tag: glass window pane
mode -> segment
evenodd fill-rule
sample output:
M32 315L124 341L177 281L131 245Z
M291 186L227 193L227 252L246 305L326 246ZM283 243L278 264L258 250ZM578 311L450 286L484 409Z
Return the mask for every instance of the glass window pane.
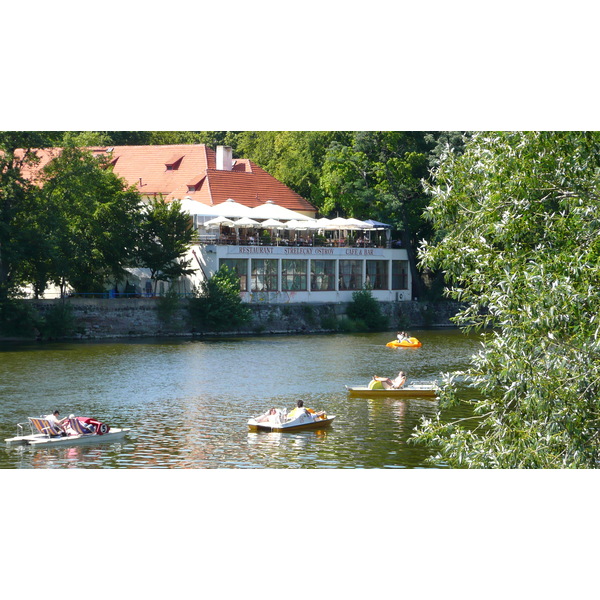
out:
M408 289L408 261L402 260L392 261L392 289L397 290L404 290Z
M339 290L358 290L362 288L362 261L358 260L339 260L339 267L340 271L339 276Z
M277 291L278 289L277 259L252 259L251 264L251 291Z
M307 291L307 269L308 261L295 259L290 260L284 259L282 262L282 290L289 291Z
M311 260L311 291L335 291L335 260Z
M240 283L240 291L248 291L247 282L247 272L248 264L246 259L219 259L219 268L226 265L229 270L234 272L239 277Z
M381 290L388 289L388 261L382 260L366 260L366 283L370 285L373 290Z

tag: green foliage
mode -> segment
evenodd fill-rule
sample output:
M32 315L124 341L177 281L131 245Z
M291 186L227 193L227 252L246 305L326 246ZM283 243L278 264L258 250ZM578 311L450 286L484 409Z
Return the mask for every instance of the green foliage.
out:
M206 131L202 132L184 131L147 131L141 132L119 131L117 132L97 132L103 134L106 140L105 145L155 145L178 144L206 144L212 147L219 145L229 145L235 148L236 132L228 132Z
M348 318L356 322L357 330L385 330L388 326L388 319L382 314L379 302L372 296L371 289L367 288L353 292L351 301L346 310L346 314Z
M75 332L76 326L75 320L71 306L64 301L60 301L52 306L44 315L37 326L43 337L53 339L70 336Z
M320 183L325 193L321 211L325 213L337 212L360 219L371 218L391 224L399 230L403 246L407 251L415 295L421 296L422 283L417 269L415 245L423 236L429 237L432 231L422 215L427 199L421 182L428 177L429 157L433 142L421 132L376 132L356 132L349 144L334 143L329 147L323 167Z
M70 131L64 133L63 139L57 144L61 147L103 147L111 145L111 141L110 138L106 132L96 132L86 131L78 132Z
M183 260L192 243L193 231L189 216L181 210L181 203L177 201L168 203L160 197L151 201L148 207L144 210L139 228L139 237L137 255L139 265L150 269L155 291L158 281L170 281L194 271L189 267L191 260Z
M189 299L188 310L191 327L207 330L222 331L232 330L251 321L251 309L243 304L240 295L239 279L237 275L223 265L211 279L203 281L200 292L193 298Z
M32 148L44 147L50 138L42 132L0 132L0 300L15 295L19 287L27 282L29 269L39 256L44 241L39 234L40 227L37 219L40 209L38 190L34 183L23 176L23 170L34 167L40 161Z
M14 299L0 298L0 335L7 337L30 337L34 334L38 324L39 318L36 312L32 309L28 303L22 300Z
M349 132L292 131L262 131L260 132L240 132L237 136L236 150L238 155L251 159L272 175L318 207L321 206L323 196L320 181L322 165L327 149L334 140L345 144L352 138Z
M422 245L420 255L423 266L443 269L451 285L447 295L468 305L455 319L464 329L482 331L482 350L473 357L471 367L464 372L446 375L439 406L448 407L460 401L457 378L478 391L480 398L473 402L475 418L468 426L463 422L444 424L438 419L425 421L415 438L438 448L441 459L451 466L512 468L597 467L599 458L600 336L600 264L598 257L600 194L600 133L567 132L477 133L467 142L462 156L448 151L437 172L435 184L427 188L433 199L427 212L438 233L437 240Z
M158 318L165 327L172 327L173 325L174 317L180 305L180 301L179 294L173 289L169 289L165 294L157 299L157 314Z
M77 292L97 292L102 290L109 279L120 280L124 275L124 269L131 261L136 241L137 222L139 214L139 195L133 190L126 189L124 184L103 161L75 147L65 147L61 153L45 167L43 174L43 187L40 192L41 209L38 214L37 224L46 244L43 264L50 279L63 288L68 284Z

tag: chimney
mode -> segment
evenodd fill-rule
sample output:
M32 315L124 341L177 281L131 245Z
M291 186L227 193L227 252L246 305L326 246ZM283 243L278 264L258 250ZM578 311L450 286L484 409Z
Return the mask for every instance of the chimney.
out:
M229 146L217 146L216 151L216 166L217 170L221 170L232 171L232 148Z

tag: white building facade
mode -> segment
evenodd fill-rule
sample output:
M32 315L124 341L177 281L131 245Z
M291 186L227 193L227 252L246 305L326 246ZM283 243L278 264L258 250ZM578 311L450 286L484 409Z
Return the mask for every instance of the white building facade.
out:
M375 247L273 246L200 244L193 247L191 252L192 266L196 266L196 272L191 277L191 285L198 287L203 279L211 278L223 265L238 274L242 300L251 303L323 303L350 302L354 292L368 286L373 297L381 301L411 301L411 279L406 249Z

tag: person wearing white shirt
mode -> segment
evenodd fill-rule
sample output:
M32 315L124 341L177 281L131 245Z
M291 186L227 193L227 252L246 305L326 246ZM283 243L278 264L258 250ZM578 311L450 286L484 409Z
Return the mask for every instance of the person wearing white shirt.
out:
M55 410L53 413L49 414L44 417L58 430L66 434L64 425L68 419L67 418L59 419L59 411Z

